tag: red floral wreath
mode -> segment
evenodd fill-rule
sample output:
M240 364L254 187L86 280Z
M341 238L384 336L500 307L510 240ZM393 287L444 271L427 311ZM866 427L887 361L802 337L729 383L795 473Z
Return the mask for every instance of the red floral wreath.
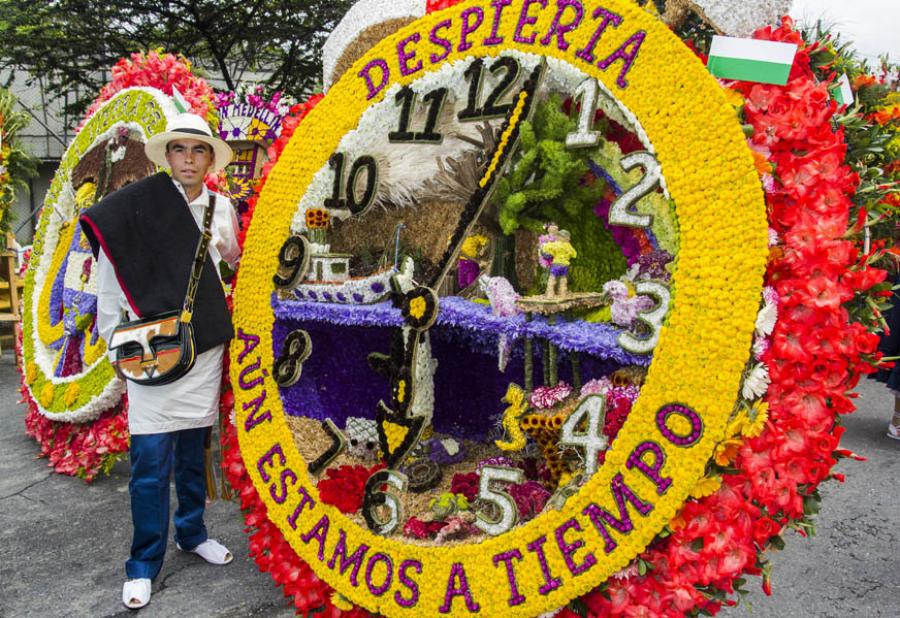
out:
M170 96L173 96L173 88L177 88L189 105L192 112L213 121L217 120L214 102L215 95L211 86L203 79L192 73L190 61L180 54L164 53L158 50L132 53L128 58L121 58L112 68L112 80L102 88L99 95L90 106L78 128L82 126L101 105L123 90L134 87L149 87L157 89Z
M808 524L804 511L814 511L819 483L829 478L843 479L831 470L837 459L854 455L837 445L843 432L838 415L854 411L850 392L862 374L872 373L879 360L878 338L865 324L853 320L847 308L854 299L884 296L885 271L870 266L872 254L863 255L847 236L848 228L859 231L850 218L858 178L845 163L846 147L843 129L834 130L833 119L838 105L829 97L829 82L817 82L808 58L814 47L806 45L788 18L780 27L761 29L755 38L796 43L799 48L787 86L735 82L729 87L745 99L744 116L754 131L750 146L764 155L761 168L778 175L767 180L766 195L770 224L781 240L773 249L765 279L778 293L780 314L769 349L763 358L770 370L769 418L762 433L725 454L723 484L713 495L687 501L665 534L659 536L634 564L557 614L564 618L576 618L575 606L592 616L679 616L696 610L716 613L742 583L744 574L763 575L763 591L770 594L769 567L763 553L768 546L781 546L780 533L788 526L803 532ZM300 613L319 609L326 616L368 616L364 609L340 610L333 601L334 591L297 556L269 517L243 465L233 424L224 434L227 476L239 494L250 539L250 552L262 570L270 572ZM270 152L270 168L306 110L301 111Z

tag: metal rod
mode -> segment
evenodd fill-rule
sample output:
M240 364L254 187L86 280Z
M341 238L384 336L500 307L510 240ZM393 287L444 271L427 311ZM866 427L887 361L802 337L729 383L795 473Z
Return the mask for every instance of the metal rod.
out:
M524 342L524 388L527 393L531 393L533 390L533 342L531 336L526 334ZM531 321L531 312L525 312L525 319L526 323Z
M550 344L546 339L542 341L542 357L543 379L543 386L550 386L550 368L549 359L550 351L549 353Z
M573 386L576 391L580 391L582 386L582 382L580 364L580 354L576 351L572 351L569 353L572 372L572 376Z
M556 345L548 340L548 351L549 361L548 365L549 377L549 381L547 385L554 388L558 383L558 350ZM553 325L556 323L556 316L551 315L548 320L548 324Z

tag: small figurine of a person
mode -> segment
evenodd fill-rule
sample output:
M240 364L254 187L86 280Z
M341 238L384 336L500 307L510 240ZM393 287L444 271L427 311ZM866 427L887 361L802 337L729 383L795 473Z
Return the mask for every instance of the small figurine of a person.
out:
M558 235L559 229L556 223L549 222L544 225L544 233L538 237L538 261L541 268L549 270L552 263L552 256L544 251L544 245L558 240Z
M558 239L541 245L541 252L550 256L551 261L545 296L549 298L567 296L568 274L570 261L578 256L570 241L571 237L569 231L562 229L557 232Z

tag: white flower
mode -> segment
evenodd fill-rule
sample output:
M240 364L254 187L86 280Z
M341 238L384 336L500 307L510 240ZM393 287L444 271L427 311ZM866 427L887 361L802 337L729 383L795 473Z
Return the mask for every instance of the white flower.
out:
M750 401L760 398L766 393L770 382L768 371L766 366L762 363L757 363L750 371L747 375L743 384L741 393L743 398Z
M326 40L322 50L323 68L323 82L326 90L341 77L334 74L338 62L351 45L358 44L362 34L379 25L397 21L396 29L426 14L425 0L362 0L353 4Z
M761 360L763 356L770 346L770 342L769 338L757 335L755 335L752 347L753 355L757 360Z
M777 321L778 315L777 305L773 302L766 302L759 312L755 324L755 329L756 333L762 336L767 336L771 334Z
M787 15L793 0L692 0L690 3L704 18L708 22L724 34L730 36L748 37L759 27L775 24L782 15Z

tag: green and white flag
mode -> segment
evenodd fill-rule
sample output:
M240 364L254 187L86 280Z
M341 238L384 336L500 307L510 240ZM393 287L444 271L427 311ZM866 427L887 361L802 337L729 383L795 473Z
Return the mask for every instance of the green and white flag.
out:
M852 105L854 102L854 97L847 74L842 74L836 82L830 89L832 96L837 102L840 105Z
M179 113L190 113L190 105L184 97L174 85L172 88L172 98L174 105Z
M711 44L707 67L711 74L719 78L782 85L786 84L797 49L797 44L732 37L714 36Z

